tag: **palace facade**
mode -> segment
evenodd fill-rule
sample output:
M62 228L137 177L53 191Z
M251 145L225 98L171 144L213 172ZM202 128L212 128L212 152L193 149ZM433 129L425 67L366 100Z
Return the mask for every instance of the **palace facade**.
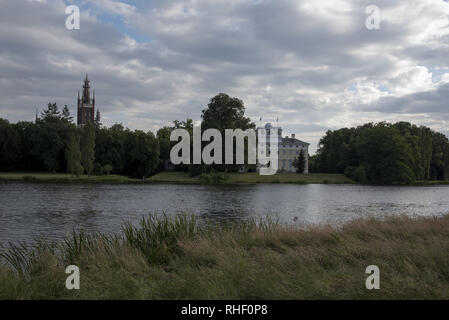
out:
M304 151L305 159L305 164L304 173L308 173L308 148L310 144L306 142L296 139L296 135L292 134L289 138L289 136L282 137L282 127L274 127L271 123L267 123L262 127L258 127L257 131L259 135L259 130L266 130L266 142L268 151L269 153L270 139L270 135L277 133L278 137L278 172L288 172L292 173L296 172L296 168L293 165L294 160L300 155L301 150Z

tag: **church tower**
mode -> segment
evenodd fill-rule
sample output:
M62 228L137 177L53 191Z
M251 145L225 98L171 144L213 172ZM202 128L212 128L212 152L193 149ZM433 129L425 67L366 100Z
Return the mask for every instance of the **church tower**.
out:
M95 91L91 100L90 93L90 81L88 80L88 76L86 73L86 77L84 81L82 98L80 100L80 94L78 91L78 99L77 120L77 124L81 127L85 125L89 122L94 122L95 112Z

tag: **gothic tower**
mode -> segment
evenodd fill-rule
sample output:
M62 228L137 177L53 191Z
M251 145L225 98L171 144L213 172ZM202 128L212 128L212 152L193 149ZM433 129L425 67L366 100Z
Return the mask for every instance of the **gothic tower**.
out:
M80 95L78 91L78 97L77 122L78 126L83 126L89 122L94 122L95 112L95 91L91 100L90 93L90 81L88 80L88 76L86 73L86 77L84 81L82 98L80 100Z

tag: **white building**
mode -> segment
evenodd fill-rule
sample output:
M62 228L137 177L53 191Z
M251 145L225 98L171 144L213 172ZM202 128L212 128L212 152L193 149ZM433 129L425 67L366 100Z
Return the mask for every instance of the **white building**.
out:
M269 153L270 139L270 135L278 133L278 172L289 172L293 173L296 172L296 168L293 165L294 160L300 155L301 150L303 150L306 159L305 164L304 173L308 173L308 148L310 144L306 142L296 139L295 134L292 134L291 137L286 136L282 138L282 128L272 126L271 123L267 123L264 127L257 127L257 132L259 137L259 130L266 130L266 144ZM259 148L260 146L260 140L259 142ZM257 167L260 167L259 163Z

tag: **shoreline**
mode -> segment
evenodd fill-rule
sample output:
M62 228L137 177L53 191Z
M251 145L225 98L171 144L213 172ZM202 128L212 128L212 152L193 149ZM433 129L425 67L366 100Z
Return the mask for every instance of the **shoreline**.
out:
M363 184L352 180L341 174L321 174L317 173L305 174L293 174L281 173L271 176L261 176L256 173L230 173L228 179L219 183L213 184L206 183L200 180L199 176L190 177L188 173L180 172L162 172L148 178L147 177L143 183L142 179L131 178L126 176L116 175L93 175L90 177L83 175L77 178L69 174L55 173L31 172L0 172L0 182L50 183L87 184L175 184L198 185L243 185L266 184L331 184L342 185L351 184L373 186L430 186L449 185L449 181L418 181L408 184Z
M188 173L180 172L162 172L148 178L147 177L143 183L142 179L130 178L125 176L115 175L104 175L87 177L87 175L83 175L78 178L73 177L69 174L54 173L19 172L0 173L0 182L23 182L46 183L60 183L89 184L93 183L116 184L159 184L163 183L172 184L208 185L201 181L198 176L190 177ZM228 180L216 184L220 185L264 184L278 184L282 183L295 184L354 184L356 183L343 175L337 174L278 174L271 176L261 176L256 173L231 173Z

